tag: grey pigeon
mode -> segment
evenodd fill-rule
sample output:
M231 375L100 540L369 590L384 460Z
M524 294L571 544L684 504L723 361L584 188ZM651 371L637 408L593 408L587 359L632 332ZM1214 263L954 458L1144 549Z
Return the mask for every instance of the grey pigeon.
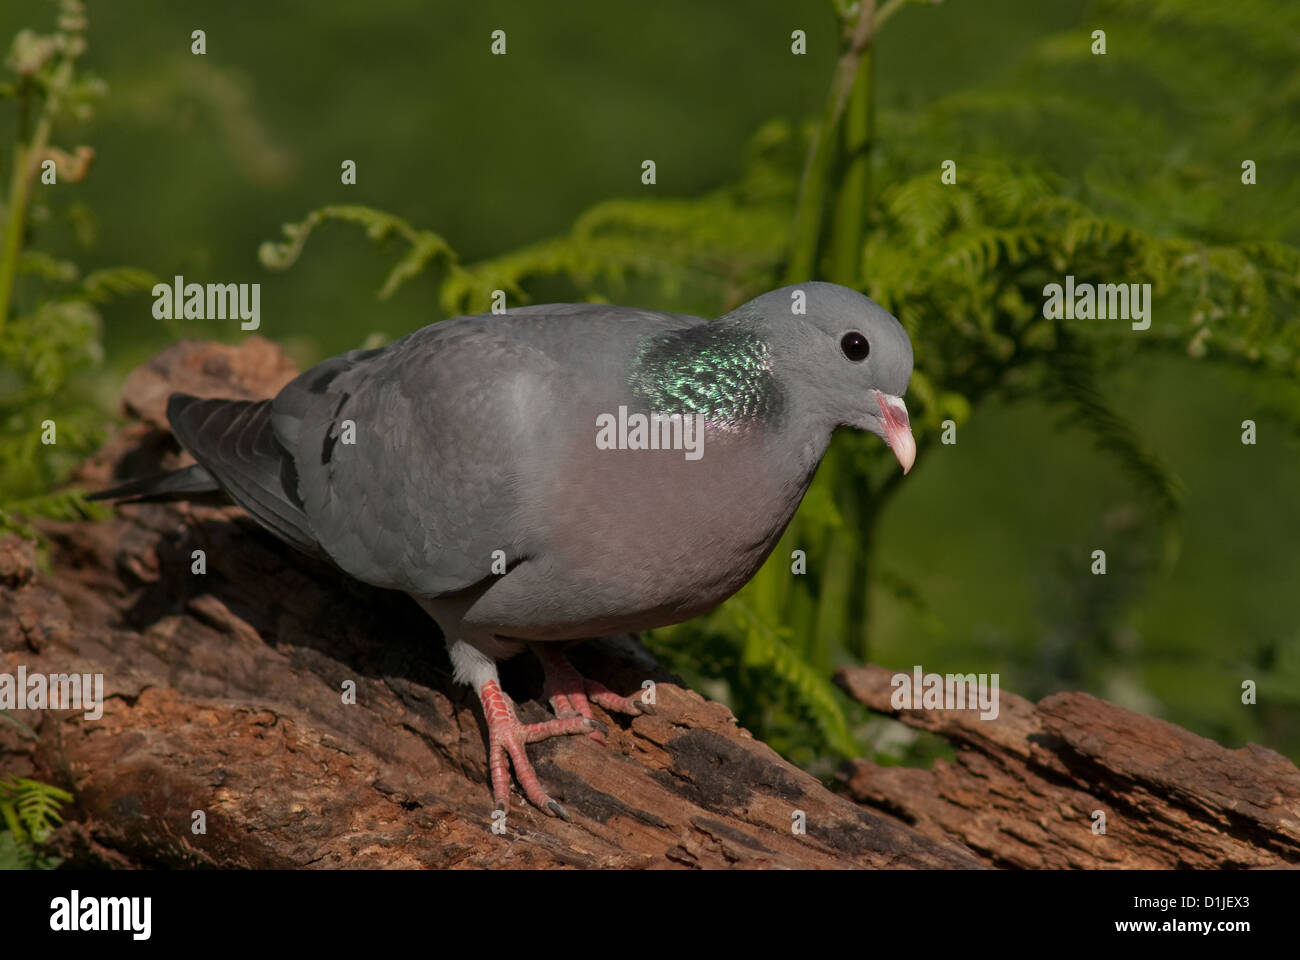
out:
M172 395L167 414L176 436L198 465L101 493L100 498L182 496L221 490L277 537L367 583L410 594L442 628L457 679L478 691L487 722L492 790L498 810L509 804L509 762L527 798L543 811L568 816L540 785L523 745L558 734L601 734L590 704L633 715L650 708L578 674L563 654L566 642L682 622L716 606L745 585L774 547L810 484L834 430L841 425L872 432L889 444L906 473L916 453L903 400L914 361L908 336L896 318L857 291L812 281L763 294L717 320L599 304L553 304L438 321L379 349L355 350L327 360L300 375L270 400L255 402ZM542 662L555 720L525 726L499 683L497 663L527 646Z

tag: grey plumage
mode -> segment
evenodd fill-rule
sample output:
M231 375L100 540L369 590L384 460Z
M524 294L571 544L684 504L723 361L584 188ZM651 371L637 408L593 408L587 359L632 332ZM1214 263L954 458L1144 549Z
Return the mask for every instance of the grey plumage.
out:
M873 431L893 444L906 470L914 453L901 398L911 374L911 344L897 320L857 292L829 284L809 283L765 294L718 320L591 304L537 306L434 323L378 350L352 351L307 370L269 401L201 400L178 394L168 404L168 421L200 466L158 487L218 485L274 535L366 582L411 593L444 628L458 677L481 689L496 678L494 661L530 642L564 641L679 622L714 607L746 582L772 549L806 490L835 428L841 424ZM689 461L680 449L598 449L597 420L621 411L704 416L704 455ZM859 331L871 345L865 360L847 357L841 338ZM796 290L806 297L806 314L791 312Z

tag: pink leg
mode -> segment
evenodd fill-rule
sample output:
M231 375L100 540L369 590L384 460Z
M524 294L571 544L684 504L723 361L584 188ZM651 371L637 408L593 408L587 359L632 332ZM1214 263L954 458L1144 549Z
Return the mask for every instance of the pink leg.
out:
M525 744L561 735L590 733L598 729L598 722L588 715L569 716L541 723L523 724L518 720L513 703L495 680L489 680L480 687L479 693L489 731L489 766L494 800L496 809L508 809L510 786L509 768L513 766L517 780L529 801L542 810L566 820L570 819L566 810L543 790L524 748Z
M591 700L609 712L635 715L654 712L650 706L640 701L615 694L597 681L585 677L576 670L555 643L537 643L532 646L543 667L545 680L545 692L558 718L578 716L595 720L590 705ZM589 734L593 740L602 744L606 741L602 731L596 730Z

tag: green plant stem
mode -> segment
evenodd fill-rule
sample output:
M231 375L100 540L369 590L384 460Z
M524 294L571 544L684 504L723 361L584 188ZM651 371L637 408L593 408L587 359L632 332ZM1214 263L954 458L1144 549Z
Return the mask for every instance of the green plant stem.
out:
M824 205L833 164L839 144L839 128L847 101L856 83L861 61L873 41L875 28L875 0L863 0L858 20L852 31L848 45L838 62L821 124L813 140L804 169L794 227L794 240L786 273L787 284L813 278L816 265Z
M834 203L830 249L829 280L851 287L859 287L862 244L866 221L870 188L870 154L874 131L874 52L867 48L859 59L843 125L843 148L846 164Z
M806 169L797 222L796 240L787 283L811 276L815 264L824 197L837 156L844 158L833 200L827 278L853 288L861 285L861 254L870 196L870 156L874 135L874 37L881 23L899 9L906 0L888 0L877 13L873 0L864 0L851 42L842 59L828 102L828 112ZM831 532L824 547L819 595L812 632L823 643L841 643L856 658L865 659L868 648L866 629L867 554L871 533L863 526L871 512L864 510L861 480L841 444L831 444L822 467L834 479L836 508L844 522ZM860 628L849 636L854 624Z
M3 252L0 252L0 331L4 328L8 317L22 244L31 185L36 173L35 159L43 155L48 145L59 94L67 85L72 75L72 60L65 57L60 63L51 82L31 142L25 145L20 137L14 148L14 163L9 192L8 204L9 216L5 226Z
M858 523L856 498L839 496L838 488L835 504L843 522L830 532L823 547L820 558L821 572L818 601L812 633L823 647L840 646L856 653L856 646L849 634L853 622L850 617L855 586L863 581L856 579L857 567L855 557L861 549L861 534ZM847 475L856 483L857 477L840 449L832 449L826 455L835 471L836 488L844 486L839 477ZM831 447L838 448L840 443L833 443Z
M841 468L833 472L836 509L844 522L831 533L825 560L825 572L816 628L817 636L837 640L856 659L864 662L868 655L867 595L868 569L874 513L864 502L871 494L853 464L852 452L844 446L847 438L840 438L840 451L832 450ZM871 198L870 162L875 131L874 36L881 24L907 0L889 0L876 15L858 59L842 125L843 168L833 205L828 270L830 280L856 289L862 286L862 252Z

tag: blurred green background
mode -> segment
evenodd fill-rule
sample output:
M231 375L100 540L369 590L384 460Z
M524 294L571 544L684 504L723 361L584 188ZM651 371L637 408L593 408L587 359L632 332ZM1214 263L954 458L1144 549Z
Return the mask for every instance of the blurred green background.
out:
M566 234L583 212L613 198L692 201L725 193L740 270L613 282L539 271L522 286L535 300L596 295L651 308L718 313L781 278L786 230L771 254L747 212L762 206L779 229L793 222L797 172L826 99L850 6L817 2L565 2L236 4L88 3L89 49L79 63L109 87L87 122L60 119L53 138L63 149L90 143L97 156L85 181L60 185L57 202L35 190L30 242L83 270L132 264L165 279L261 283L262 334L284 344L301 365L358 345L374 332L395 337L448 314L446 264L421 272L385 301L375 297L402 245L375 245L361 231L331 224L314 237L291 270L272 273L258 261L259 244L280 238L280 226L327 204L364 204L442 236L468 265ZM1001 673L1002 688L1032 697L1080 688L1235 746L1253 740L1300 759L1300 433L1294 379L1291 252L1274 253L1279 289L1263 296L1267 314L1198 363L1196 290L1156 298L1154 327L1169 331L1173 349L1098 352L1100 392L1186 491L1180 510L1167 522L1125 469L1040 389L1001 381L962 415L958 402L929 404L928 435L949 415L959 422L956 445L930 444L875 522L864 592L868 658L891 669ZM875 122L868 209L881 239L910 212L892 186L957 161L960 190L977 159L1039 172L1055 195L1158 239L1208 245L1271 241L1287 252L1299 244L1300 35L1290 3L1086 3L1081 0L951 0L893 10L873 53ZM731 700L745 723L804 765L825 775L839 752L825 748L826 692L771 655L746 673L752 642L713 622L655 636L656 647L705 692ZM237 323L154 320L147 291L101 303L103 362L78 378L106 423L126 371L180 336L239 340ZM831 693L859 750L888 761L923 762L935 749ZM907 313L885 301L935 346L918 350L918 366L952 391L963 349L938 308ZM824 681L832 665L860 660L855 643L796 627L786 644ZM0 38L52 29L54 3L9 0L0 11ZM968 219L960 211L906 253L919 270ZM860 287L870 292L900 269L868 244ZM655 248L667 260L692 258L692 225ZM9 100L0 119L5 181L17 112ZM16 314L40 300L39 287L19 277ZM1258 186L1240 185L1240 160L1260 161ZM1108 576L1089 574L1091 550L1108 550ZM1091 56L1087 36L1108 29L1107 57ZM1259 444L1241 445L1240 421L1258 421ZM507 31L508 55L489 54L492 30ZM1242 680L1259 682L1259 704L1241 704ZM808 32L807 56L790 54L793 29ZM357 185L340 184L341 161L357 162ZM189 53L193 29L206 31L207 55ZM657 161L657 185L641 184L641 162ZM765 677L796 690L764 700ZM1045 279L1080 271L1071 260ZM1102 272L1110 283L1143 277Z

